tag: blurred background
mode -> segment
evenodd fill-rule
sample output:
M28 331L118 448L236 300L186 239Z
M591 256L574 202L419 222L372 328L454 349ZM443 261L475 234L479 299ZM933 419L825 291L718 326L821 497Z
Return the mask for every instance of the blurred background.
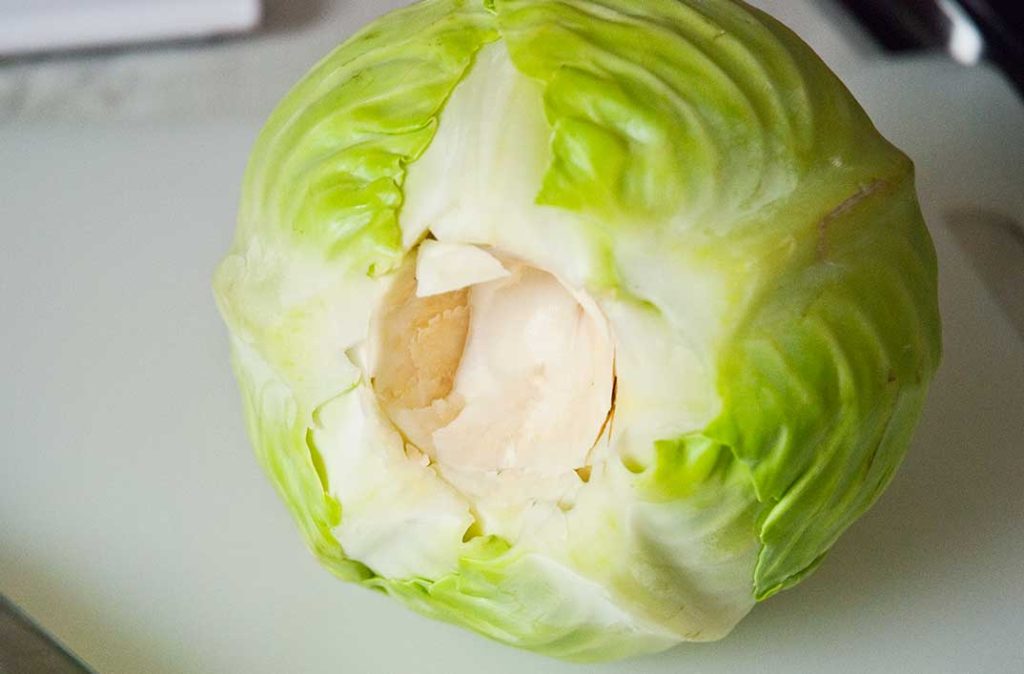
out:
M382 597L336 582L313 561L251 455L229 366L226 339L208 287L213 267L230 244L241 178L249 148L274 103L322 56L373 17L407 3L396 0L0 0L0 454L0 672L367 672L576 672L580 669L498 646L473 635L420 618ZM1024 4L1017 0L753 0L799 33L845 81L886 136L915 159L921 201L939 253L946 356L907 462L877 506L844 536L822 568L801 585L763 604L722 643L685 647L630 663L592 667L594 672L1024 672L1024 210Z
M0 0L0 121L22 119L178 119L228 115L263 116L298 77L359 24L399 3L372 0ZM990 61L1018 86L1024 88L1024 4L1017 0L798 0L760 3L815 35L823 35L821 47L842 48L824 37L833 30L841 33L842 43L865 51L873 49L896 58L942 53L968 66ZM826 15L830 26L806 26Z

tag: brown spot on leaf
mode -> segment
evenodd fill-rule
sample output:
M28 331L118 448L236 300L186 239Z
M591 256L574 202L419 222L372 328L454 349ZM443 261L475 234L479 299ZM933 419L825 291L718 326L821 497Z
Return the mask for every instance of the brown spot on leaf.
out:
M865 200L880 191L888 185L886 181L879 179L865 185L861 185L857 191L820 219L817 226L818 232L818 237L816 249L818 260L828 259L829 249L828 235L830 226L837 220L850 212Z

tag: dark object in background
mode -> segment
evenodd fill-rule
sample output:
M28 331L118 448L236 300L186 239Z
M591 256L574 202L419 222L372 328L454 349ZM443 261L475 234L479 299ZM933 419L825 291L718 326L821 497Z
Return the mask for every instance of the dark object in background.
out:
M1020 0L838 0L846 7L868 28L885 49L896 52L932 48L944 49L957 60L969 65L985 58L1000 68L1024 95L1024 3Z
M21 674L90 674L90 670L75 657L55 641L7 599L4 595L0 595L0 673Z

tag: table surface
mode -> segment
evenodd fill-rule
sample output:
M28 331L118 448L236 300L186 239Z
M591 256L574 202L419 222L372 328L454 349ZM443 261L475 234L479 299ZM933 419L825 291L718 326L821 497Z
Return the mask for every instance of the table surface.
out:
M212 269L230 242L240 174L260 120L276 98L319 54L383 6L361 1L320 7L326 21L267 33L251 41L208 45L188 54L178 49L20 63L0 69L0 267L0 429L0 589L101 672L423 672L579 672L580 668L509 649L455 628L426 620L380 596L336 581L315 563L251 454L227 357L227 339L208 288ZM820 570L799 586L759 606L725 641L687 646L637 661L587 668L595 672L1024 672L1024 340L991 297L953 235L967 214L1024 214L1024 108L998 76L928 58L895 63L872 57L837 39L836 27L810 3L769 4L805 34L847 82L885 133L917 161L920 193L940 257L946 354L912 449L887 494L840 541ZM17 80L35 92L47 78L86 72L100 88L112 72L137 83L147 72L157 80L132 88L107 110L91 106L103 96L88 86L56 105L28 96L12 104L2 86ZM215 104L182 112L185 103L149 96L164 78L199 72L187 100L199 100L210 83L247 61L247 69ZM253 92L275 43L282 60L267 71L267 91Z

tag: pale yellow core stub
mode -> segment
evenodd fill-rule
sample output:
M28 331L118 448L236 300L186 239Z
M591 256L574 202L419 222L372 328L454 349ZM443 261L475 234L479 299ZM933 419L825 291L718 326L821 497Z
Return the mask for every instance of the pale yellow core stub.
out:
M551 274L515 259L465 244L443 244L428 240L398 274L375 317L372 373L375 391L385 413L413 446L432 461L459 470L490 472L514 471L553 476L586 467L590 452L602 433L611 408L614 378L614 352L606 321L591 298L570 289Z

